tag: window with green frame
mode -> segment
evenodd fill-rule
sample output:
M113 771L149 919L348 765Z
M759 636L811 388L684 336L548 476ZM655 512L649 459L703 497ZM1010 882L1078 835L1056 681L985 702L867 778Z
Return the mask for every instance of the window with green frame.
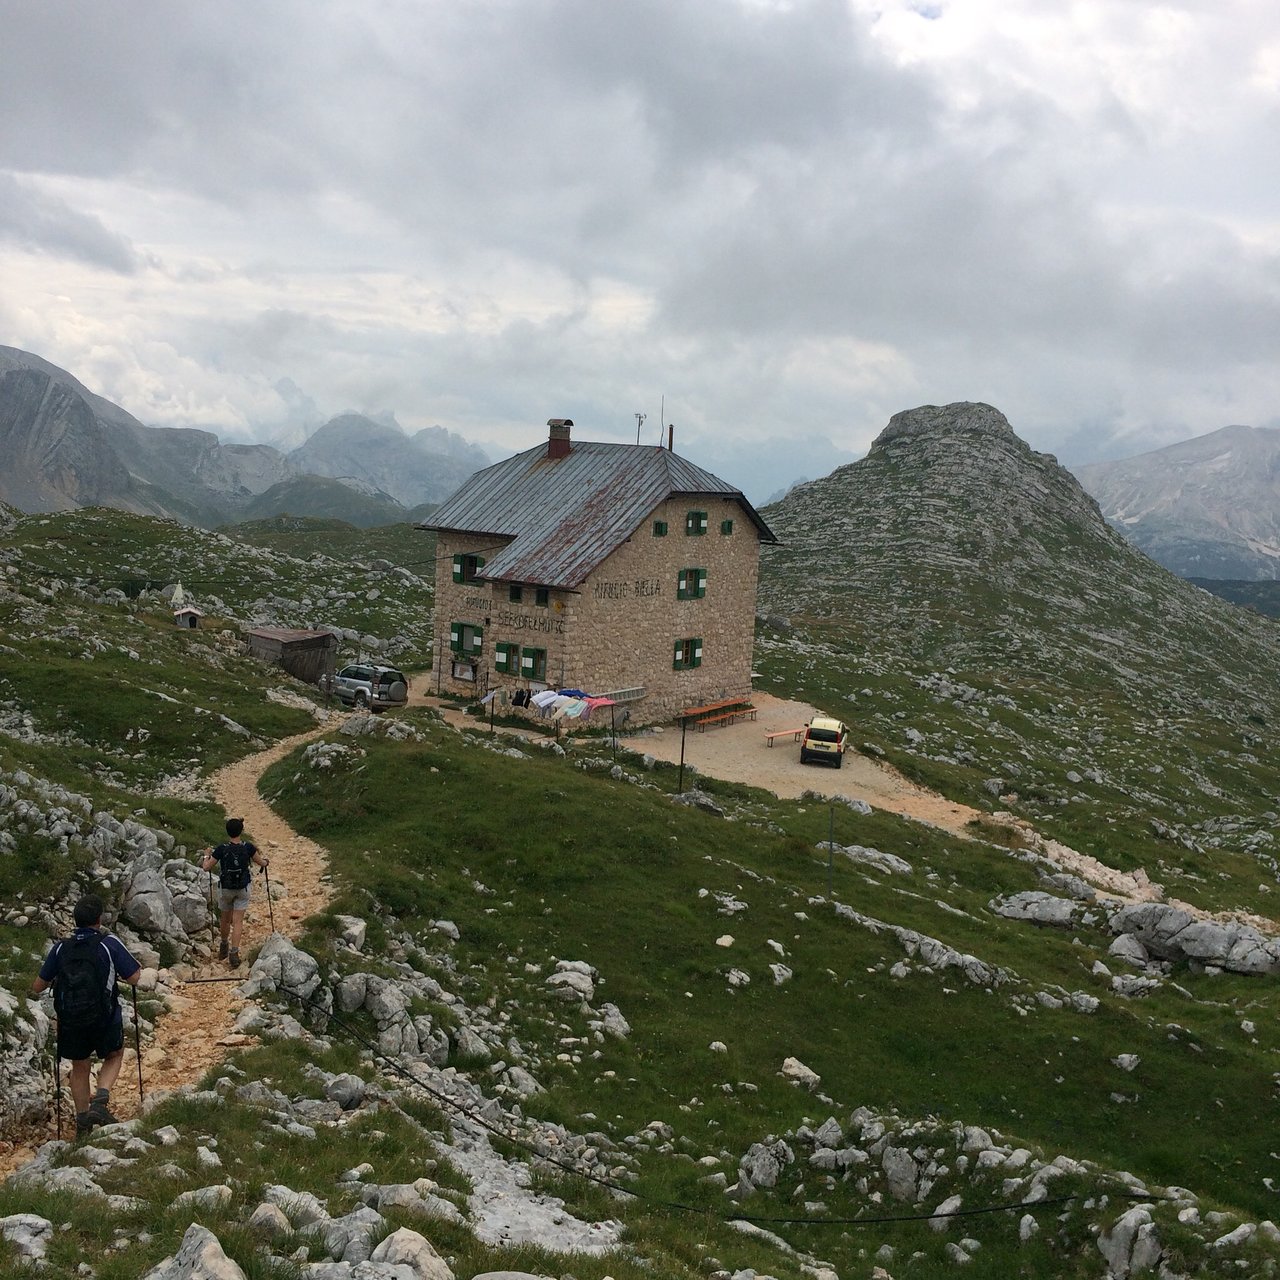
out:
M700 666L702 659L702 638L686 638L674 641L673 669L677 670L692 669Z
M687 513L685 521L685 535L702 535L707 532L708 522L707 512L694 510Z
M523 590L521 585L517 584L509 584L509 601L515 603L521 602L523 597Z
M729 518L720 522L720 534L727 536L733 534L734 519Z
M495 646L495 670L501 673L512 674L519 674L520 664L520 646L516 643L499 641Z
M483 647L483 629L475 624L458 621L450 624L450 647L453 652L468 657L479 656Z
M668 525L666 521L662 520L654 520L652 528L653 536L658 537L662 537L667 536L668 530Z
M534 680L545 680L546 674L546 650L541 648L533 648L527 647L522 649L520 657L520 673L522 677Z
M706 593L707 570L695 567L678 570L677 593L677 599L683 600L703 598Z
M464 583L474 581L480 569L486 564L484 558L470 553L457 553L453 556L452 565L453 569L452 578L454 583Z
M549 602L549 589L544 587L539 587L535 589L535 605L539 607L547 607Z

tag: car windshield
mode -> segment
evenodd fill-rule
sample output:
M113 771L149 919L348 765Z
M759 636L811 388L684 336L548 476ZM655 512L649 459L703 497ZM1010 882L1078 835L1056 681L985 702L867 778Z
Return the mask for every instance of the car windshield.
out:
M834 743L838 741L838 735L836 731L828 729L811 727L808 732L808 736L811 740Z

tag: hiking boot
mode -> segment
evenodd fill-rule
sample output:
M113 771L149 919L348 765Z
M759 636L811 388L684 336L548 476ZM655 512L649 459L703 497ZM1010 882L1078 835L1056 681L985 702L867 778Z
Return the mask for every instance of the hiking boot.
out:
M90 1112L86 1111L87 1112L76 1114L75 1133L77 1139L81 1138L90 1133L93 1128L95 1123Z
M120 1123L109 1110L105 1101L94 1100L85 1116L89 1122L90 1126L97 1126L112 1125ZM77 1117L77 1127L79 1129L80 1117Z
M240 951L236 948L231 948L229 952L229 964L230 968L235 969L240 966Z
M228 940L225 938L221 938L218 953L218 959L226 959L228 955Z

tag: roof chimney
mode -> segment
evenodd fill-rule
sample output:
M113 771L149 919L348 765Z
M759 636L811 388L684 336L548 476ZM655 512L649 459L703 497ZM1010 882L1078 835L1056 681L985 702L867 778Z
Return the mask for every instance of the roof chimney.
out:
M570 439L570 433L573 423L571 419L553 419L548 419L549 435L548 446L546 455L548 459L556 459L568 456L571 450Z

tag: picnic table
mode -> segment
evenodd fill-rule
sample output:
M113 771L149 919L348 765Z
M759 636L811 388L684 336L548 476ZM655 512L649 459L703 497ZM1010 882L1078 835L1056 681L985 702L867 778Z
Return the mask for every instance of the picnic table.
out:
M741 717L756 720L757 710L744 698L729 698L695 707L684 709L681 713L682 720L693 723L694 727L701 731L711 725L731 722Z

